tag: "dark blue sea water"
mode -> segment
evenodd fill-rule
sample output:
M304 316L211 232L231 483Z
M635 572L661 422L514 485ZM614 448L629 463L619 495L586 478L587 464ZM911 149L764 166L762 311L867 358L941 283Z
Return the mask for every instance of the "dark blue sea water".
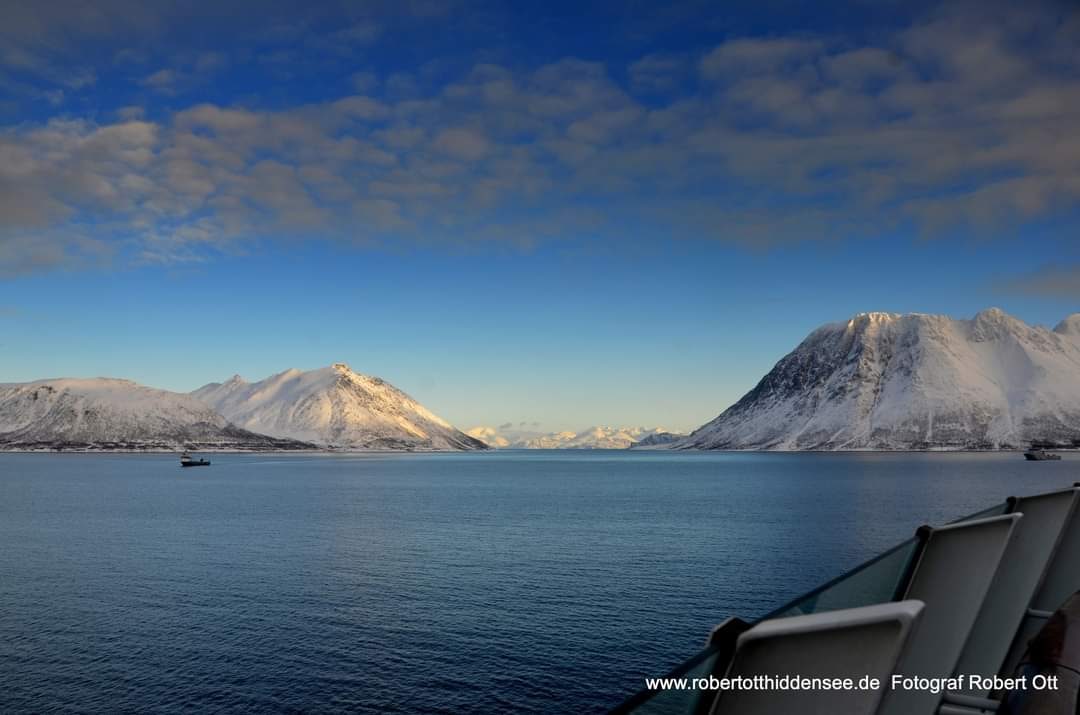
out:
M215 710L237 712L601 712L700 648L709 627L729 615L757 616L912 534L918 524L942 522L1018 494L1065 486L1080 478L1075 454L1058 463L1026 463L1016 454L861 455L580 452L507 452L486 454L343 456L214 456L210 468L181 470L171 455L0 455L0 712L166 712Z

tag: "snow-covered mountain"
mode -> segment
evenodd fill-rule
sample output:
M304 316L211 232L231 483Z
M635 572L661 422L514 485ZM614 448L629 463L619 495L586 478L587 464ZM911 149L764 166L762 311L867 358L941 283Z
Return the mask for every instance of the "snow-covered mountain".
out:
M385 381L354 372L345 364L337 363L332 366L305 372L291 369L251 384L236 376L223 383L211 383L190 393L239 426L263 434L312 442L324 447L343 449L390 449L447 450L485 449L484 443L461 432Z
M667 439L663 436L673 434L661 428L595 426L578 432L568 430L548 433L481 426L467 430L468 434L496 448L532 449L625 449L638 445L644 440L651 440L646 444L658 444Z
M509 448L517 441L496 427L480 426L466 429L466 434L483 442L490 447L498 449Z
M559 444L554 448L579 449L625 449L633 446L641 441L654 435L668 432L662 428L594 426L570 436L566 433L559 433Z
M968 321L923 314L862 313L843 323L829 324L815 330L732 407L676 444L674 448L761 449L903 449L1023 447L1035 439L1067 443L1080 439L1080 313L1069 316L1053 330L1031 326L996 309L984 310Z
M293 440L274 439L238 428L205 404L189 396L143 386L128 380L105 378L84 379L62 378L23 383L0 384L0 449L80 449L191 450L225 449L232 450L295 449L312 447Z
M686 435L682 434L664 431L657 431L643 437L630 447L635 448L647 449L668 446L686 437Z

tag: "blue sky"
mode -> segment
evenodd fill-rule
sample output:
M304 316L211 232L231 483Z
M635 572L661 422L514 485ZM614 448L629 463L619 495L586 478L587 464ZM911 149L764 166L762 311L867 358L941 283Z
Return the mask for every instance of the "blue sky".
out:
M1080 307L1080 56L1080 15L1074 4L900 3L724 3L585 3L545 5L443 2L186 4L184 8L111 0L89 6L66 2L5 3L0 30L0 381L68 375L113 375L181 391L239 372L249 379L341 361L392 381L459 426L527 422L546 430L606 423L694 428L734 401L814 326L867 310L936 312L965 317L994 304L1030 322L1052 325Z

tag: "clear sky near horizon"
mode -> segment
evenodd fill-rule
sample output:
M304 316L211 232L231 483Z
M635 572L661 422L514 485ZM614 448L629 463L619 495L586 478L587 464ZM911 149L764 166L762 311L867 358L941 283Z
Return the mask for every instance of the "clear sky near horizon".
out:
M182 392L238 373L249 379L341 361L394 383L460 427L526 422L548 430L606 424L695 428L733 402L815 326L870 310L932 312L967 318L989 305L1049 327L1080 306L1080 10L1072 2L731 2L521 4L473 2L284 3L16 2L0 7L0 381L108 374Z

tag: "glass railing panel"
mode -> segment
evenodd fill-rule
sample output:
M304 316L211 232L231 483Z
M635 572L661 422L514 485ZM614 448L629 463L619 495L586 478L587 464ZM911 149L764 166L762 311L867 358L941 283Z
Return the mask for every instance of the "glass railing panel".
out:
M711 698L715 696L715 691L675 688L641 692L612 712L613 714L630 713L652 715L691 715L705 708L707 704L702 702L702 698ZM671 679L687 679L688 683L697 678L707 678L713 673L720 650L715 646L709 646L681 665L665 677Z
M950 523L957 523L1007 514L1010 508L1010 503L1006 501L984 510L960 518Z
M894 600L899 589L918 553L919 539L914 537L833 581L806 594L767 615L763 619L787 617L888 602Z
M802 596L765 616L762 620L857 607L895 600L919 553L919 537L916 536L828 583ZM1009 502L1003 502L955 521L960 522L1002 515L1009 510Z
M915 536L845 574L766 615L758 621L857 607L892 601L896 599L912 569L921 549L921 538ZM707 691L672 689L640 692L612 712L623 713L673 714L692 715L708 704L702 701L703 694L710 698L715 694ZM669 678L706 678L714 672L719 651L715 646L710 646L685 662L669 674ZM958 522L1007 514L1010 507L1009 502L1004 502L957 520Z

